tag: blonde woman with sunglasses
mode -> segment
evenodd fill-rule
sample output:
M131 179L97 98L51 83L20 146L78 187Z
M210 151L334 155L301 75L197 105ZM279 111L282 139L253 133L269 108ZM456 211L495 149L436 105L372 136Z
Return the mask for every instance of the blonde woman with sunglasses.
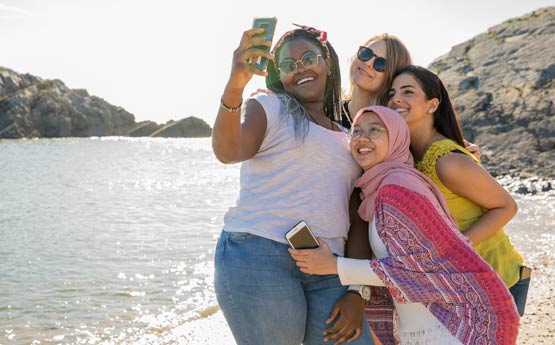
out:
M373 36L365 42L358 48L356 53L352 58L349 73L350 89L343 102L342 125L347 128L351 128L352 117L362 108L371 105L386 105L388 92L396 71L407 65L411 64L411 59L409 51L398 37L385 33L384 34Z

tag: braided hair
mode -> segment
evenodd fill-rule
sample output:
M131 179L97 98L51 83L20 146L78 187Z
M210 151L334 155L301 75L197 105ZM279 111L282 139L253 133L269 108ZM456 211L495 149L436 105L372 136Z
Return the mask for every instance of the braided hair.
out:
M330 57L330 73L326 78L326 82L324 100L324 112L327 117L336 121L340 121L341 115L341 82L338 57L332 45L328 42L322 44L315 33L309 30L301 29L295 29L284 34L276 44L273 50L274 57L278 55L284 43L296 39L303 39L314 43L318 48L322 56ZM279 95L286 94L284 87L280 79L279 71L274 61L269 61L267 70L269 75L266 78L266 86L272 91ZM308 122L308 113L306 119Z

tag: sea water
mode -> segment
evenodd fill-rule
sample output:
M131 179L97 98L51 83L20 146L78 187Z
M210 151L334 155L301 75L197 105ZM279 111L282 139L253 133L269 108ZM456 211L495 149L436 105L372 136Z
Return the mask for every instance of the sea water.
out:
M213 287L213 255L225 212L234 202L238 194L239 165L225 165L218 162L211 151L210 138L194 139L131 138L109 137L103 138L20 140L0 140L0 344L159 344L182 343L191 344L234 343L219 313ZM551 265L555 243L554 218L555 204L552 196L515 196L521 211L505 229L532 266Z
M106 138L0 141L0 344L23 344L53 342L73 343L130 342L147 334L161 334L174 327L211 314L217 310L213 289L213 252L225 212L237 196L239 165L222 165L213 156L209 139L137 139L112 137Z

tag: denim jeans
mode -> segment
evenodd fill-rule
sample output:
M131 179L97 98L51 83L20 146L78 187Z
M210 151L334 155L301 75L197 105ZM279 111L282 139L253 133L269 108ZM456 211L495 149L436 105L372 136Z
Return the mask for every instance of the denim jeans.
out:
M218 242L215 255L215 289L218 302L238 345L246 344L299 345L327 344L323 341L323 331L332 326L325 323L334 305L346 292L347 288L341 285L337 275L310 275L300 272L287 250L288 245L247 233L223 231ZM363 330L361 337L351 344L374 344L367 324L363 318L362 326Z
M530 277L523 279L519 280L516 284L509 288L509 290L513 297L518 310L519 316L523 316L525 308L527 297L530 281Z

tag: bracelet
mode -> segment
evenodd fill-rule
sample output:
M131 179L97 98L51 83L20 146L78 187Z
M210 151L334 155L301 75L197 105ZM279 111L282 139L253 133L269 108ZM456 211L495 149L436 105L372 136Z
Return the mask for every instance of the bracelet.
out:
M241 103L236 107L230 107L225 104L222 96L220 104L220 107L229 112L235 113L233 112L239 112L241 108L242 104L242 100Z

